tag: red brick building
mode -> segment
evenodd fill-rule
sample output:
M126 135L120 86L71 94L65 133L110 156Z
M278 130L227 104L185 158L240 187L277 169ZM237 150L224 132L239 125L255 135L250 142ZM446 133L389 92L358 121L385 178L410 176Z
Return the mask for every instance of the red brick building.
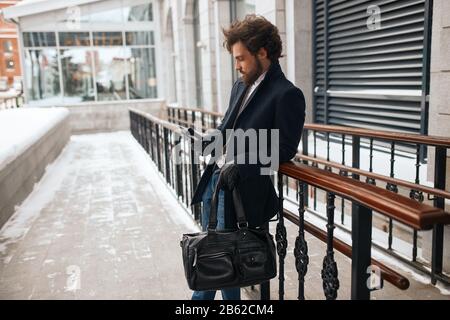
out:
M2 14L0 14L0 90L2 90L2 82L7 79L8 86L12 87L15 77L22 77L18 40L18 34L16 25L13 23L5 21ZM17 4L19 0L0 1L0 10L7 7Z

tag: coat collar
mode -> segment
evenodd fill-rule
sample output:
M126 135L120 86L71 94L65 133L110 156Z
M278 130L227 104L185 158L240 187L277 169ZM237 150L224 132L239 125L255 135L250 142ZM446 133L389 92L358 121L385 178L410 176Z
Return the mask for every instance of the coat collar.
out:
M224 129L231 127L237 120L244 111L244 110L239 114L237 114L238 111L245 96L245 94L249 88L243 81L242 78L239 78L237 93L237 98L231 110L230 116L228 117L227 122L224 127ZM247 103L248 105L253 97L260 88L262 86L266 83L268 83L275 79L279 77L283 74L281 67L278 61L276 61L271 63L264 78L248 100Z

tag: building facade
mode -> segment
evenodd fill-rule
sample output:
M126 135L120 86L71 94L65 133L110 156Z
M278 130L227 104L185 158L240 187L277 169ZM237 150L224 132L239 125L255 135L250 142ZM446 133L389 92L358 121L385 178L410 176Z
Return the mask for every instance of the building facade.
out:
M17 27L14 23L7 21L0 16L0 90L5 90L14 86L14 82L20 83L21 79L21 69ZM12 0L8 1L0 1L0 10L15 5L20 2L17 0Z

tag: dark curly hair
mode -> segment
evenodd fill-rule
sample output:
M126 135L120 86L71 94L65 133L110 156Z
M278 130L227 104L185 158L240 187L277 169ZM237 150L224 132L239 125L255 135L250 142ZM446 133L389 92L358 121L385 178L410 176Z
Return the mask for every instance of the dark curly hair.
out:
M282 42L279 33L278 28L262 16L258 16L254 14L250 14L245 16L244 20L233 22L228 29L224 29L222 30L225 37L224 45L231 54L232 50L232 46L238 42L242 42L252 55L255 55L261 48L265 48L269 59L273 62L277 61L282 55Z

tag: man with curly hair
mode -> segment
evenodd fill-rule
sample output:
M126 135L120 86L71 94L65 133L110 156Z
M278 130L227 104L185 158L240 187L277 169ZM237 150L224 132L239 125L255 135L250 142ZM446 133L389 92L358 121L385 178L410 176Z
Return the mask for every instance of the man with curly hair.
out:
M233 56L235 63L235 68L243 76L235 82L231 91L229 106L221 124L218 128L223 137L223 155L210 161L203 174L192 200L192 204L203 201L202 226L205 231L208 225L212 197L219 175L222 189L219 193L217 216L218 220L217 229L229 229L237 227L233 206L231 191L236 187L241 196L249 227L266 227L269 221L278 211L278 198L270 175L261 174L262 162L259 158L255 164L250 161L236 161L243 159L247 160L252 153L251 146L246 146L243 154L228 148L229 138L226 134L226 130L277 130L278 141L268 141L268 145L277 145L277 163L289 162L295 155L301 138L305 117L305 100L302 91L286 79L278 61L282 54L282 44L277 27L263 17L255 15L247 15L244 20L232 23L230 27L223 31L225 38L224 45ZM228 288L222 290L223 299L240 300L240 288ZM192 299L214 299L216 291L195 291ZM205 138L206 143L210 140Z

